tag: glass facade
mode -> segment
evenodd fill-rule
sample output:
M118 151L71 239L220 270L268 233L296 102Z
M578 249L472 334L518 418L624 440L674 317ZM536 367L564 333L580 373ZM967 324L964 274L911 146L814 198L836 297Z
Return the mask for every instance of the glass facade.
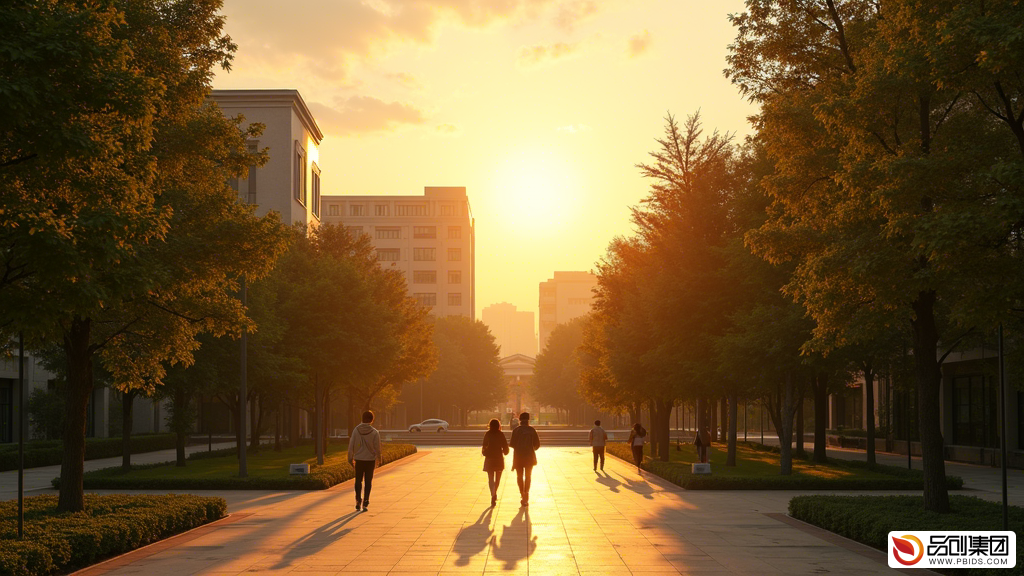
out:
M952 408L953 428L952 444L964 446L999 447L998 426L998 403L997 392L998 386L994 385L993 378L979 375L953 377L953 404Z

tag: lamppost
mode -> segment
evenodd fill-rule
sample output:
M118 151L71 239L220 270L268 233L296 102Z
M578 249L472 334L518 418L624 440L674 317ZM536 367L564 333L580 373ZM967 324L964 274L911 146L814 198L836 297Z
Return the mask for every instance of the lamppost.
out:
M247 477L247 455L246 444L247 420L246 415L247 403L247 330L243 325L240 341L240 371L239 434L241 439L238 458L239 464L239 477L243 478ZM247 304L247 291L245 277L241 277L241 302L244 308Z

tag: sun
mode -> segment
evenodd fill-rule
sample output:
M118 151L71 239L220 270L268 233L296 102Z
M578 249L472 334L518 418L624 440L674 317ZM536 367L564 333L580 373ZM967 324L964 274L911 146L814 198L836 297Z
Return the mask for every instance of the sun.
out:
M561 153L553 147L537 146L511 149L497 160L492 179L492 192L495 196L495 204L501 212L497 215L506 223L519 229L537 230L550 228L565 220L569 211L573 208L571 199L576 196L578 184L574 171Z

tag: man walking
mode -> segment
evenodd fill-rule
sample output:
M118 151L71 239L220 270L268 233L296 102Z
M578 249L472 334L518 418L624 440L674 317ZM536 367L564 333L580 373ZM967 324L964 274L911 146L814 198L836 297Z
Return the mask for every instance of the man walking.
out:
M356 426L349 438L348 453L348 461L355 471L355 482L356 510L367 511L375 466L379 465L381 453L380 433L370 425L374 419L374 415L371 411L367 411L362 414L362 423ZM365 480L365 492L361 491Z
M601 426L601 420L595 420L595 425L590 432L589 441L593 451L594 467L595 472L598 468L598 461L600 458L600 468L603 472L605 457L605 448L607 440L607 433Z
M521 507L527 507L529 503L529 494L532 472L532 468L537 464L536 451L540 446L539 437L535 429L529 425L530 414L524 411L519 418L520 425L513 430L509 444L514 451L512 468L517 471L517 481L521 495Z

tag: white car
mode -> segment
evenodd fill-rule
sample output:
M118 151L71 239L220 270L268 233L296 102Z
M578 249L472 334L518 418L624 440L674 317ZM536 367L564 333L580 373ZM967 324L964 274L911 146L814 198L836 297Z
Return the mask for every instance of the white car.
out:
M450 424L446 421L438 419L428 419L418 424L414 424L409 428L409 432L420 432L425 430L429 431L432 430L436 430L436 432L447 432Z

